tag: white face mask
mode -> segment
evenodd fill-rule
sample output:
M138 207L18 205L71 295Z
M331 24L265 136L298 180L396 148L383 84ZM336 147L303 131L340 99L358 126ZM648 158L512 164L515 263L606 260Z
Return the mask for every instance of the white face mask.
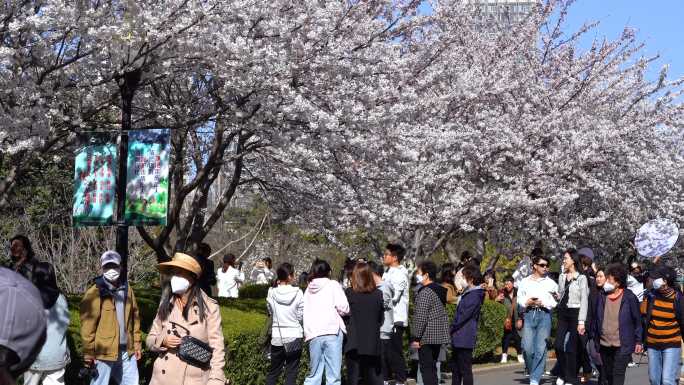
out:
M416 274L415 279L418 284L421 284L422 283L424 279L423 275Z
M606 282L603 287L604 291L607 293L612 293L616 288L613 284Z
M179 295L183 294L187 291L190 286L190 282L186 279L182 277L178 276L173 276L170 281L172 292Z
M105 279L111 283L113 283L117 281L120 276L120 273L118 269L107 269L109 270L105 271L103 275Z
M663 278L659 278L653 281L653 288L657 290L659 290L665 283L664 279Z

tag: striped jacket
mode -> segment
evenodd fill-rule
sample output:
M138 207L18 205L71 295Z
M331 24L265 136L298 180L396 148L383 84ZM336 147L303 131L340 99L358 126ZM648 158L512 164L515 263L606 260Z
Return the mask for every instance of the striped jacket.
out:
M682 304L682 294L674 290L668 297L655 290L651 290L645 296L641 304L641 313L645 322L644 329L645 342L647 347L655 349L680 348L682 340L681 324L683 307Z

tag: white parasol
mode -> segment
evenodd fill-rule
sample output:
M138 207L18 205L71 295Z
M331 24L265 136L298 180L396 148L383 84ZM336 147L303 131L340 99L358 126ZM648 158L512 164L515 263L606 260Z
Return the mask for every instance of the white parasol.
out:
M640 256L648 258L654 258L665 254L674 247L678 239L679 231L677 224L670 220L663 218L659 218L645 223L638 231L635 238L635 246Z

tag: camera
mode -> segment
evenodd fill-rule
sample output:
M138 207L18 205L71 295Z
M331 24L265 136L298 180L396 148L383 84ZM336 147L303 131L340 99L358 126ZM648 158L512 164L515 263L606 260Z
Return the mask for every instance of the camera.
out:
M84 367L79 370L78 377L81 380L85 380L89 381L93 379L97 379L99 375L99 373L96 367L92 366L93 367Z

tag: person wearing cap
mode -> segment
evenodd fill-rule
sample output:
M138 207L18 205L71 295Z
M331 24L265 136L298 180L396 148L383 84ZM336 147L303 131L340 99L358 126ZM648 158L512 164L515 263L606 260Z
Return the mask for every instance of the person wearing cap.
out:
M14 384L15 379L30 367L39 353L46 337L46 318L43 304L40 293L34 285L19 274L9 269L0 267L0 384L6 385Z
M96 367L98 374L97 378L91 378L90 385L108 385L111 379L115 382L122 385L129 385L138 384L138 373L137 362L141 357L141 336L139 308L133 291L126 282L120 279L121 271L121 256L115 251L108 251L102 254L100 260L102 275L95 278L94 283L86 292L80 304L81 335L84 362L87 367Z
M675 290L676 273L673 268L661 264L651 271L650 276L653 280L653 288L647 292L641 306L641 312L645 321L644 328L646 329L645 338L649 361L649 377L651 385L675 385L679 377L682 335L682 310L684 306L681 292Z
M24 385L36 385L43 384L50 385L65 384L65 369L70 360L70 355L67 343L67 334L70 321L70 314L67 301L65 297L58 288L54 268L49 262L39 262L33 272L33 284L39 289L47 318L47 338L37 358L28 371L24 375Z
M206 294L197 284L203 269L194 257L181 253L176 253L171 261L159 264L159 270L164 277L160 305L146 340L147 348L159 354L154 363L150 385L223 385L226 381L223 369L225 365L224 338L222 333L220 309L217 302ZM178 353L182 337L188 335L207 343L212 350L209 365L201 367L182 361Z

